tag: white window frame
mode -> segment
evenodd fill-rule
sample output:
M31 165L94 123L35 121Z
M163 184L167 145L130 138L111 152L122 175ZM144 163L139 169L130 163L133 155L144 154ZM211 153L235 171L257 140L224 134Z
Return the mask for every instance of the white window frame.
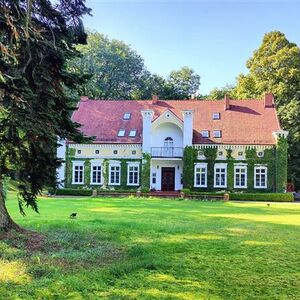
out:
M227 163L216 163L214 166L214 188L227 188ZM216 179L217 177L216 169L220 169L218 168L225 169L225 176L224 185L217 185Z
M207 163L196 163L194 166L194 187L207 187ZM204 173L202 171L198 172L197 173L197 168L203 169L205 170L204 174L205 182L204 184L201 184L201 175ZM200 182L198 185L197 182L197 175L200 174Z
M140 164L137 162L129 162L131 163L127 163L127 186L139 186L140 178ZM130 167L136 167L138 168L137 173L137 183L130 183L129 180L129 174L131 171L130 172ZM135 170L134 172L136 172Z
M213 130L213 137L216 138L221 138L222 136L222 134L221 130ZM219 134L216 134L217 133Z
M83 185L84 183L84 161L73 161L72 164L72 184L77 185ZM75 167L82 167L82 181L80 182L75 182L75 171L76 173ZM78 177L79 179L79 176Z
M126 132L126 130L124 129L120 129L118 132L118 137L124 137Z
M137 130L135 129L131 129L129 133L129 137L136 137Z
M266 189L268 184L267 185L268 179L268 170L267 166L255 166L254 169L254 188L259 189ZM256 181L256 176L257 170L260 170L263 169L265 170L265 185L263 186L261 185L257 186ZM260 183L261 181L261 172L260 174Z
M209 135L209 130L203 130L200 132L202 137L205 138L209 138L210 134Z
M125 112L123 116L123 120L130 120L131 118L131 113L129 112Z
M257 152L257 157L261 158L264 157L264 151L262 150L258 151ZM261 153L261 154L260 155L260 153Z
M113 162L115 163L109 163L109 185L114 186L120 186L121 184L121 163L117 162ZM112 170L110 169L113 167L119 167L119 182L117 183L114 182L113 184L111 181L112 177L111 174Z
M245 189L247 188L247 165L245 164L236 164L238 165L234 165L234 188L238 188ZM239 175L239 180L241 183L241 175L244 173L241 173L237 174L237 169L241 169L245 170L245 174L244 172L245 178L245 185L241 185L239 184L238 186L236 179L236 175Z
M212 119L215 120L220 120L220 113L216 112L212 114Z
M103 167L102 163L98 162L92 162L91 165L90 183L92 185L102 185L103 183ZM100 178L100 182L98 183L99 182L94 182L93 179L93 171L94 173L93 167L99 167L101 168L100 173L101 173ZM99 170L96 170L96 172L99 172Z

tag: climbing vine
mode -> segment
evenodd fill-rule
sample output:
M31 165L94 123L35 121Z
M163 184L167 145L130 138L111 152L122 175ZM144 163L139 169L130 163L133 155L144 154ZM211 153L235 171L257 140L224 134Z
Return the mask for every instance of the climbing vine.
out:
M194 162L196 161L197 155L197 150L195 149L191 146L187 146L184 148L183 159L183 178L182 176L183 182L183 188L185 188L192 189L194 185L194 175L193 177L194 171Z
M287 180L287 154L288 146L287 139L284 137L279 137L277 142L276 151L276 167L275 165L277 177L276 178L276 192L283 192L286 190Z
M141 189L145 191L149 191L150 189L150 169L151 155L147 153L144 153L143 156L142 164L141 179Z
M209 190L213 190L214 188L214 166L217 155L217 147L212 147L210 148L205 148L204 150L204 154L206 159L207 165L207 189Z

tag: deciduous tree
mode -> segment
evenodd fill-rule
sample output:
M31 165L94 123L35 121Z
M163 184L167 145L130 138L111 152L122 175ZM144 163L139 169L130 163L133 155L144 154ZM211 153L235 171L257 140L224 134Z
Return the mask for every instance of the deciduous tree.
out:
M234 92L238 98L250 98L262 96L263 93L268 92L274 93L279 116L283 128L289 131L289 135L288 139L289 143L289 180L293 181L299 189L300 187L300 167L299 169L300 155L299 147L300 141L300 71L300 49L296 44L289 41L283 33L277 31L273 31L265 35L261 45L254 53L247 63L247 67L250 72L246 75L239 75L237 82L237 86Z

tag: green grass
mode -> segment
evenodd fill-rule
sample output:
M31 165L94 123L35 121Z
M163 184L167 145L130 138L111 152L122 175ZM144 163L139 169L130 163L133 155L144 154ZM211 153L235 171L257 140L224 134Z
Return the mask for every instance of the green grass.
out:
M15 194L10 192L7 204L14 219L23 227L43 233L46 239L36 245L36 249L21 236L0 241L0 299L196 299L300 299L300 204L271 204L270 208L264 203L234 203L125 198L41 198L39 202L40 214L36 214L29 210L26 217L22 217L18 212ZM73 220L68 217L71 212L78 212L78 218Z

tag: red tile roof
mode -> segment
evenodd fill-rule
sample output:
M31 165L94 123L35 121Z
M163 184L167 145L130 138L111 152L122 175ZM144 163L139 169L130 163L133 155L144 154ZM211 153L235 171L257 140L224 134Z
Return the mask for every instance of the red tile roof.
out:
M224 104L224 100L160 100L153 104L151 100L85 100L79 102L78 109L73 113L72 120L81 124L81 131L88 136L95 136L94 143L142 143L142 119L141 110L150 109L154 111L154 119L161 115L164 111L169 110L182 120L182 110L194 110L194 118L193 122L194 126L193 141L194 144L207 144L211 143L226 144L239 144L243 145L252 144L261 144L266 145L275 144L275 140L272 134L275 130L280 130L280 127L274 106L268 107L264 107L264 100L230 100L230 109L225 111ZM213 130L221 130L222 134L221 138L213 138L212 135ZM203 130L210 130L210 138L203 138L200 133ZM126 129L125 137L117 137L119 129ZM128 136L131 129L137 129L136 137L130 137ZM125 112L130 112L131 116L130 120L123 120L123 116ZM220 120L212 120L212 114L220 112Z

